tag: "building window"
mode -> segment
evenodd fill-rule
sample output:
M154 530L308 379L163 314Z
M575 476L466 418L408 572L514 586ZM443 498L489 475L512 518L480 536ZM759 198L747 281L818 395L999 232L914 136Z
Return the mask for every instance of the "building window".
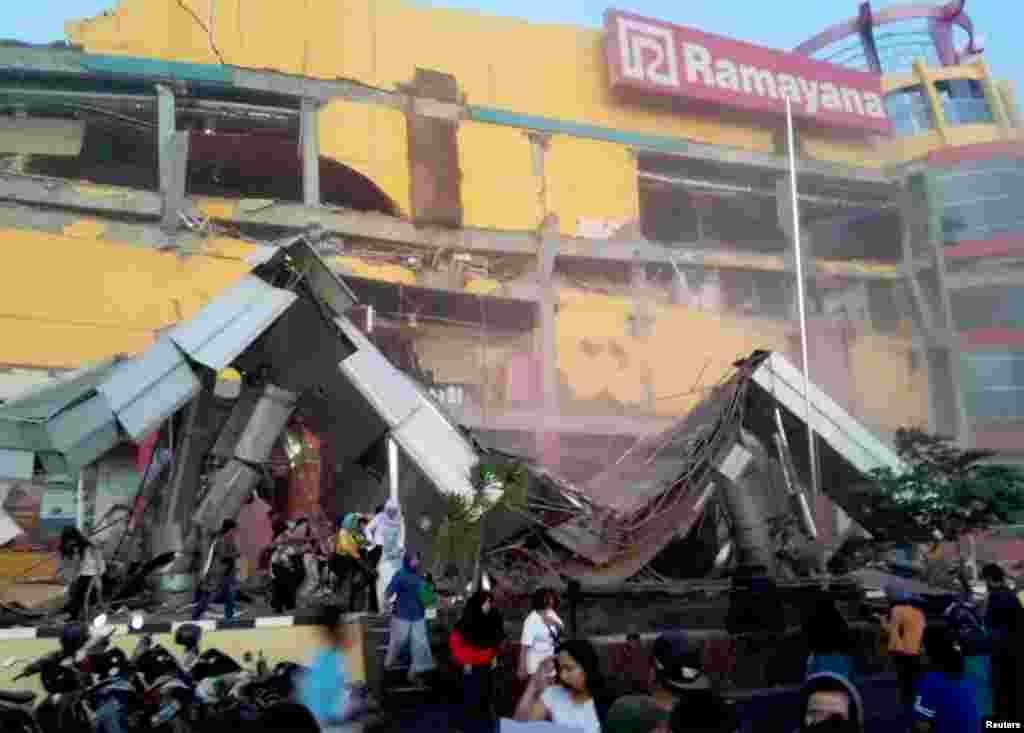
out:
M871 322L875 330L881 333L896 333L907 316L908 304L905 283L890 281L870 281L867 285L867 299Z
M699 213L685 192L673 189L640 187L640 209L642 234L649 240L671 245L698 242L701 238Z
M986 240L999 235L1024 232L1024 168L1024 161L1001 158L967 163L935 175L932 182L935 199L929 207L940 211L941 240L948 244L956 244L966 241Z
M972 418L984 422L1017 421L1024 417L1024 351L986 351L962 354L964 392L967 411Z
M918 135L933 129L935 126L923 86L917 85L902 89L887 95L885 102L888 116L892 123L896 134L902 136Z
M937 82L935 86L940 98L945 119L948 125L983 124L990 124L994 122L994 118L984 92L981 82L967 79L960 79Z
M993 288L972 288L951 293L951 304L955 323L958 330L964 331L988 328L1024 329L1024 288Z

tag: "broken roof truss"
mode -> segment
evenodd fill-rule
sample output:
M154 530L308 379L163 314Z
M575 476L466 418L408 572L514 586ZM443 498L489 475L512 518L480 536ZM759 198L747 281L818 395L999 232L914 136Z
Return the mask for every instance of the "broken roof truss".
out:
M0 481L28 481L45 472L50 480L72 475L124 441L141 442L198 395L216 372L232 365L250 377L275 383L281 392L328 405L320 409L329 427L340 427L353 444L347 451L354 458L386 434L391 436L424 477L440 492L468 495L474 492L471 475L478 455L459 430L412 379L396 369L346 316L357 298L330 269L304 235L278 248L261 248L248 261L255 269L206 305L195 317L162 333L155 344L137 357L117 357L33 390L0 406Z
M585 501L579 511L522 526L519 534L489 535L488 566L495 575L519 584L535 577L574 579L590 590L618 588L632 580L646 581L656 575L649 566L669 544L688 535L713 498L725 498L738 544L748 544L749 560L771 564L775 548L756 547L768 541L768 519L783 512L799 518L809 541L818 536L809 511L801 511L801 477L810 476L806 434L808 422L815 432L823 490L875 537L915 538L921 531L897 512L866 513L855 491L871 484L870 471L881 467L902 471L904 466L893 448L871 433L813 383L809 388L810 415L806 417L801 373L779 353L757 352L735 365L737 370L686 417L663 433L641 440L619 460L580 489Z

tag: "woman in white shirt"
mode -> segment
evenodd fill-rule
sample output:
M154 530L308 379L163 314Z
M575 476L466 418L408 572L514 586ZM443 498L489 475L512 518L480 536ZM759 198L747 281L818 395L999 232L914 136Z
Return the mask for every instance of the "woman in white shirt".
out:
M555 600L555 593L546 587L534 591L532 598L532 612L525 618L521 638L521 652L518 672L520 679L525 680L535 673L543 661L553 656L565 625L554 610Z
M588 641L572 640L559 645L556 656L543 661L529 682L516 708L515 715L517 721L549 721L557 725L591 733L601 733L610 702L605 692L605 685L596 651Z

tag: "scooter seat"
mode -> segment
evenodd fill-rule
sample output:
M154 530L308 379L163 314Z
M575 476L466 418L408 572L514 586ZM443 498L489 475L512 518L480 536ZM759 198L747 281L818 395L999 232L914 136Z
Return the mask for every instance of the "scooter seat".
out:
M5 702L20 705L31 703L36 697L36 693L29 690L4 690L0 689L0 702Z

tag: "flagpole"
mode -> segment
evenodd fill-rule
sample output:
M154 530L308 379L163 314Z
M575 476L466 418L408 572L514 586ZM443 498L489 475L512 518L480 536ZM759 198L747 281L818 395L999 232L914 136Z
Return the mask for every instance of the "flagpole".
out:
M812 518L817 514L814 510L819 492L815 434L811 420L811 408L809 394L809 365L804 276L801 240L801 227L798 203L795 139L791 100L786 96L785 100L789 165L791 186L792 228L795 253L799 325L801 343L805 421L807 431L812 507Z

